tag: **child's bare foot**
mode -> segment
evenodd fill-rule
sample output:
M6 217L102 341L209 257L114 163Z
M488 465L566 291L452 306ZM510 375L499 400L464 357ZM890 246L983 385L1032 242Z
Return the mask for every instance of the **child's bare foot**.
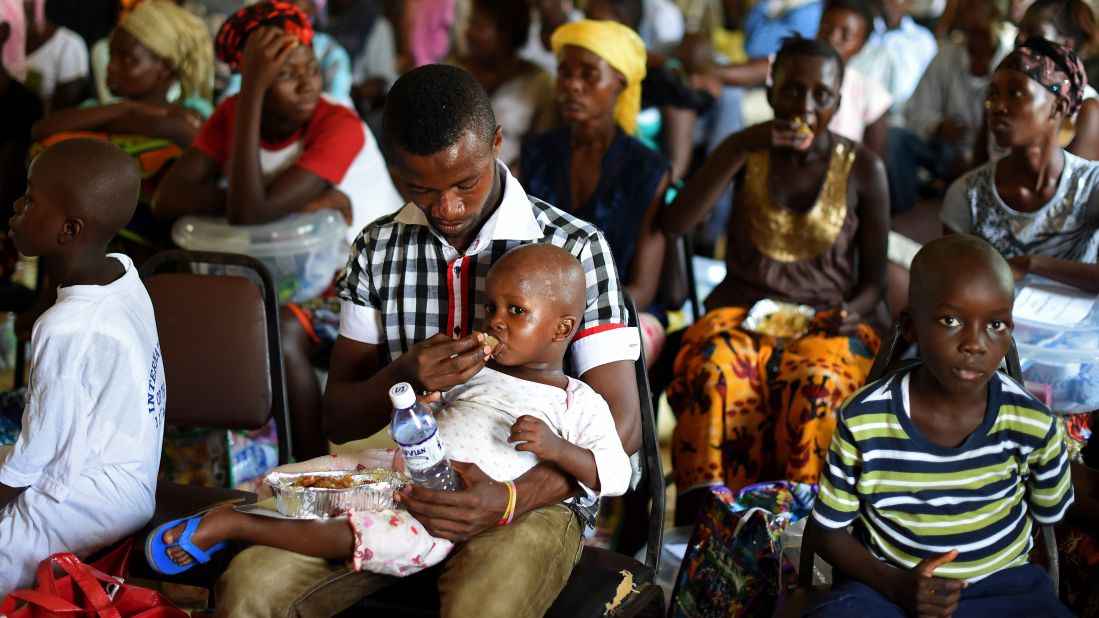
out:
M235 514L231 505L222 505L207 511L202 517L190 540L192 544L204 551L208 551L211 547L224 540L225 522ZM193 563L196 559L179 546L167 547L167 553L170 559L178 565L183 566ZM186 527L186 520L177 526L166 531L163 536L163 541L168 545L176 543Z

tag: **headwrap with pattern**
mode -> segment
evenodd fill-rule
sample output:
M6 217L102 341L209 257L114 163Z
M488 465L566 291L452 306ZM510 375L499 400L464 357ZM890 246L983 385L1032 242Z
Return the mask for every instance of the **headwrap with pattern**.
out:
M215 50L217 58L239 71L244 47L248 37L255 29L265 26L277 27L299 38L304 45L312 44L314 30L307 15L299 8L286 2L275 0L244 7L228 18L219 31L215 41Z
M1067 104L1067 116L1074 116L1079 109L1083 101L1087 79L1083 63L1075 53L1066 47L1040 37L1032 37L1005 57L996 70L1009 69L1021 72L1033 79L1054 95L1065 100Z
M643 41L637 33L630 28L617 22L596 20L582 20L565 24L555 30L551 38L551 44L554 55L559 55L565 46L577 46L588 50L597 55L626 78L627 86L618 98L615 110L615 120L627 135L633 135L637 128L637 116L640 110L641 98L641 82L645 78L647 54Z

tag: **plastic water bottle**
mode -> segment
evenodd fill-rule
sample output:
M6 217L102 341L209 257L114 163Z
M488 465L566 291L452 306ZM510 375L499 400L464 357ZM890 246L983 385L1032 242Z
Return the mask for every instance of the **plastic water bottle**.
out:
M415 484L432 489L456 490L459 486L454 474L437 429L437 424L431 410L418 402L414 391L408 382L397 383L389 392L394 409L391 425L391 434L400 447L410 476Z

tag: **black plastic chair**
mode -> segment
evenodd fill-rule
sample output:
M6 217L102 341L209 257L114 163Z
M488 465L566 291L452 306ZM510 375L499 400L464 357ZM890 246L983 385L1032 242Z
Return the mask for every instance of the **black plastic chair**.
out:
M604 616L664 616L664 591L654 581L662 544L665 502L663 473L643 352L635 364L635 373L638 384L642 433L642 478L633 492L642 492L648 499L646 552L644 562L610 550L586 547L564 588L546 614L550 617L573 618ZM348 617L366 615L395 616L439 616L439 598L433 573L425 572L411 577L372 595L340 615ZM634 589L617 605L612 602L624 578L623 571L628 572L634 583ZM637 326L637 314L632 300L626 294L630 326Z
M776 616L800 616L818 598L828 591L831 586L813 583L814 564L816 557L811 535L806 535L802 541L799 565L797 587L784 606L777 609ZM899 324L894 324L877 355L866 380L868 384L890 374L905 370L920 362L919 358L902 358L909 345L901 334ZM1046 553L1046 569L1055 590L1059 590L1059 557L1053 526L1043 525L1039 527L1040 543ZM1013 340L1000 370L1023 385L1022 371L1016 345Z
M279 305L273 279L264 265L251 257L233 254L171 250L153 255L139 271L153 302L165 367L168 396L165 418L169 426L257 430L274 417L278 436L280 464L289 463L291 440L279 330ZM156 494L156 509L152 521L134 537L138 548L154 527L224 501L255 503L255 494L231 489L160 482ZM173 577L160 575L148 567L143 557L132 561L132 576L210 588L228 563L231 551L218 552L210 562ZM229 274L199 274L204 268Z
M682 307L686 301L690 301L693 321L698 321L702 314L697 292L693 258L694 257L693 242L690 235L684 235L673 239L669 239L666 245L666 253L661 274L660 285L661 300L665 302L668 309L673 310Z

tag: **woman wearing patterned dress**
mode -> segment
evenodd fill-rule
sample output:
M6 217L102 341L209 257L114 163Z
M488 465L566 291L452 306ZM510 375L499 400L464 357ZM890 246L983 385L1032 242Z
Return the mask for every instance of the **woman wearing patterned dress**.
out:
M687 233L704 219L727 184L733 180L736 192L730 225L726 278L706 301L709 313L686 332L675 365L668 398L679 419L673 437L673 463L678 493L677 522L692 522L705 487L722 483L734 490L766 478L816 483L831 439L837 406L864 382L880 340L866 321L882 306L889 204L883 164L872 152L826 129L838 106L844 63L829 44L804 39L788 39L776 57L768 95L776 119L729 137L714 153L667 211L662 229L671 236ZM780 340L744 330L742 324L750 307L762 298L811 305L819 311L805 334Z

